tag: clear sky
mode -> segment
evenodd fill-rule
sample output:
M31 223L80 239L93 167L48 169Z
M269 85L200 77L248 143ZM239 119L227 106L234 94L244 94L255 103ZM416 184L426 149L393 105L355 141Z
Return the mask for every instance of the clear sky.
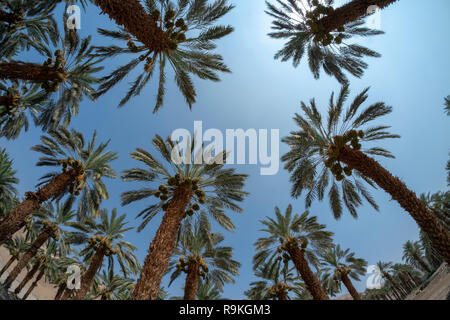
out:
M110 149L119 152L119 159L112 164L118 173L138 164L128 156L137 146L152 151L151 141L156 133L166 137L176 128L185 128L192 131L195 120L203 120L204 128L233 129L279 129L282 138L296 128L292 119L296 112L300 112L300 101L308 101L315 96L322 112L326 112L330 93L341 89L336 80L323 74L320 80L314 80L307 65L303 62L296 70L291 64L275 61L272 57L284 42L268 38L271 19L264 13L265 7L263 0L233 1L237 7L220 22L235 26L235 32L219 43L219 50L234 73L222 75L222 83L195 80L199 99L190 112L172 80L168 81L165 105L156 116L152 114L156 90L155 83L121 110L116 107L128 87L127 82L123 82L94 103L86 100L82 102L79 115L74 119L72 127L84 133L89 138L96 129L101 140L111 139ZM445 164L448 159L450 127L443 110L444 97L450 94L450 44L448 40L450 4L449 0L435 0L425 3L418 0L402 0L382 11L382 28L387 34L357 41L381 53L382 57L365 60L371 65L361 80L350 76L351 98L370 85L369 103L380 101L393 106L393 113L382 120L383 124L392 125L392 132L402 135L401 139L382 142L383 146L393 152L397 159L380 159L381 164L404 181L417 194L448 189L446 185ZM418 229L410 216L384 192L374 189L373 194L380 207L379 214L366 205L359 209L359 218L355 221L347 212L339 222L333 219L327 202L314 203L310 211L335 234L335 242L354 251L358 257L365 258L371 265L380 260L400 262L403 242L418 239ZM243 264L235 284L225 286L224 297L235 299L244 298L243 293L255 279L252 272L253 242L261 236L259 220L274 213L273 208L278 205L283 211L290 202L298 213L304 212L304 199L290 199L289 174L283 170L274 176L260 176L258 166L238 166L239 171L250 175L245 188L251 194L242 205L244 214L229 213L237 227L234 233L224 232L227 244L233 246L236 259ZM21 194L33 189L39 178L45 173L45 169L35 167L39 154L30 151L30 147L38 143L42 131L32 128L15 141L0 140L0 146L6 147L12 158L20 180L19 190ZM130 223L138 225L135 215L146 206L145 200L120 209L120 193L136 188L136 184L116 181L107 181L111 199L103 203L106 208L119 208L119 212L128 214ZM115 28L114 24L105 16L99 16L99 9L91 5L82 16L82 36L92 35L94 44L106 44L106 40L96 34L96 27ZM142 233L129 232L126 237L139 248L138 255L142 263L160 221L157 217ZM105 72L127 60L123 58L108 60ZM177 281L169 290L171 295L180 296L182 283ZM357 285L360 291L365 289L365 280ZM24 59L35 60L35 56L27 54ZM281 145L281 155L287 151L286 145Z

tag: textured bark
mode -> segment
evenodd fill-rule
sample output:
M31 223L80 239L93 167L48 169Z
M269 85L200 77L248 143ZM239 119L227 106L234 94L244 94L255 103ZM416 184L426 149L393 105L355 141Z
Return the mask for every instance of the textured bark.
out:
M5 12L5 11L0 9L0 21L2 22L6 22L11 24L16 22L20 19L19 18L16 14L12 13Z
M398 284L397 283L389 273L385 272L383 272L383 275L391 284L392 285L394 294L396 295L399 300L402 300L403 296L402 291Z
M406 274L402 272L399 272L398 274L401 281L407 290L408 291L408 295L414 288L414 285Z
M322 18L319 23L323 25L326 33L330 32L344 26L349 23L355 21L368 15L368 10L370 6L375 5L382 9L397 1L398 0L354 0L340 7L335 9L332 13Z
M166 271L172 254L176 245L176 239L181 223L185 216L185 212L186 208L189 203L192 196L192 190L187 187L179 187L174 193L173 197L164 216L160 226L150 246L140 277L137 282L132 296L134 300L155 300L160 289L160 284L163 276Z
M17 264L11 272L7 278L4 284L6 288L9 288L20 273L26 266L29 262L37 253L39 249L50 237L50 233L46 230L39 235L32 244L30 248L26 251Z
M21 292L23 288L27 285L29 281L31 281L34 276L37 272L39 270L40 262L36 262L33 266L31 270L29 271L21 282L17 287L14 292L17 295Z
M354 300L361 300L361 297L358 292L353 285L348 275L344 274L342 275L341 276L342 282L343 282L351 296L352 296Z
M57 291L56 296L55 294L54 300L59 300L63 294L66 289L66 282L64 282L60 284Z
M43 278L44 274L44 270L41 270L37 277L30 287L22 298L24 300L26 300L28 297L37 286L39 281Z
M277 299L281 301L286 300L287 300L288 297L287 296L286 292L284 291L279 290L277 293Z
M184 300L196 300L197 288L198 290L199 274L200 268L198 264L190 264L188 267L188 272L186 278L184 292Z
M68 288L65 289L60 299L61 300L66 300L70 299L70 296L71 298L73 292L75 291Z
M5 80L5 79L16 80L25 80L35 82L57 81L58 79L57 75L58 71L54 68L46 66L30 63L18 62L15 61L11 62L0 62L0 79Z
M320 282L316 276L309 267L307 260L305 259L304 252L298 247L288 249L288 251L296 268L306 285L307 289L312 295L314 300L330 300L323 288Z
M26 199L17 207L8 213L8 214L0 223L0 245L1 245L23 227L24 223L23 224L24 219L35 211L40 208L40 204L62 193L75 181L76 175L75 170L72 169L57 176L49 183L35 193L31 192L26 193Z
M168 40L167 36L162 29L158 27L156 22L153 19L150 14L147 13L138 0L95 0L95 4L102 9L103 12L109 15L109 17L115 21L117 25L123 26L130 33L146 46L150 50L154 52L164 52L168 50Z
M340 153L340 160L344 163L358 171L366 177L372 179L375 183L389 194L398 202L403 209L409 213L419 226L429 237L433 245L438 251L447 263L450 264L450 241L448 232L439 222L436 217L416 195L414 192L410 191L400 179L392 175L377 162L360 151L354 150L347 146L344 146Z
M81 286L79 291L75 294L74 300L83 300L86 296L91 286L98 271L102 266L106 251L104 247L100 246L97 250L95 254L92 258L89 267L86 271L81 278Z
M9 268L12 264L13 262L17 260L15 257L11 257L5 266L1 269L0 274L0 279L3 275Z

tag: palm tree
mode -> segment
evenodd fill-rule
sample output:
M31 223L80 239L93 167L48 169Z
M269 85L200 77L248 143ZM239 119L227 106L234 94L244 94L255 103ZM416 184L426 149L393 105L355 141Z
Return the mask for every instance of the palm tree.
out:
M336 245L328 250L323 256L321 260L325 266L322 271L329 274L335 282L337 282L339 290L341 289L341 283L343 283L354 300L362 300L360 295L353 285L351 280L360 281L360 276L366 275L367 261L359 258L355 258L355 254L348 249L344 250L341 249L340 245Z
M393 108L380 102L371 105L359 112L360 107L367 99L368 88L358 95L344 114L343 105L349 94L348 86L344 85L336 102L334 102L334 93L331 97L328 118L324 124L313 98L308 106L302 102L302 109L306 117L296 114L295 120L301 129L282 140L290 146L290 151L281 158L286 162L285 167L291 174L291 183L293 181L292 196L298 198L304 189L308 190L305 203L308 208L316 198L323 200L326 188L330 185L330 171L332 182L329 193L330 204L335 217L339 219L342 213L342 200L352 216L357 217L356 207L362 203L362 196L375 208L379 208L365 188L363 181L374 187L376 184L390 195L398 202L403 209L409 213L419 226L430 238L433 244L447 262L450 262L450 242L447 230L441 225L433 214L419 198L398 178L394 176L368 155L377 155L392 158L392 154L383 148L377 147L361 150L361 142L368 142L400 137L387 132L390 127L384 125L365 127L368 123L390 113ZM342 199L338 184L342 186ZM344 169L341 164L345 165Z
M277 261L276 264L266 263L257 267L255 271L255 275L263 280L250 283L251 288L244 293L249 300L267 300L271 299L278 300L288 300L292 298L288 295L292 292L298 296L303 295L305 290L306 290L304 285L299 278L299 277L292 274L293 269L288 269L287 265Z
M8 261L0 271L0 279L3 275L15 261L18 261L25 252L29 249L30 245L31 244L22 237L14 237L13 239L9 240L5 243L5 245L9 252L10 258Z
M216 284L212 282L207 280L205 281L200 280L198 287L196 296L196 300L202 301L221 300L225 300L221 295L222 290L218 288Z
M40 259L43 252L41 249L40 252L35 255L30 261L30 265L31 267L17 287L15 288L14 293L14 294L18 295L23 289L32 279L34 276L38 271L41 263Z
M72 210L72 201L70 199L61 205L58 202L55 208L50 202L46 204L34 214L36 227L39 231L36 237L34 238L30 248L25 253L14 268L10 273L4 284L6 288L10 287L14 280L18 277L20 273L38 253L39 249L52 239L58 243L61 253L66 254L70 253L70 247L71 243L80 244L83 239L83 235L79 233L89 231L84 225L72 220L76 215ZM70 228L69 230L65 228Z
M57 25L53 17L52 12L55 6L55 1L12 0L4 0L0 6L0 57L10 58L20 52L33 48L39 52L43 52L42 46L51 42L55 43L58 37Z
M259 238L255 244L257 253L253 259L254 267L256 269L258 265L268 262L272 263L283 260L286 265L291 259L307 288L315 300L325 300L329 299L319 280L310 268L310 264L318 269L319 265L319 260L317 255L322 253L331 246L331 241L333 233L325 230L326 226L317 222L317 217L311 216L306 212L301 215L296 214L292 216L292 207L290 204L283 215L278 207L275 207L275 212L276 218L267 217L260 222L266 227L260 230L269 234L265 237Z
M210 164L189 164L178 164L172 160L172 156L176 155L175 143L169 138L165 141L159 136L153 139L153 145L170 167L166 167L145 150L139 149L132 153L130 157L147 165L149 169L136 168L124 171L121 179L125 181L133 181L147 183L145 187L139 190L130 191L122 194L122 204L125 205L154 196L158 199L156 203L145 208L138 216L144 219L138 230L139 232L161 211L165 212L162 222L151 244L139 279L133 293L133 299L155 299L158 292L162 278L168 266L170 258L175 248L178 231L184 218L188 215L192 215L203 207L205 211L223 227L230 231L234 229L234 225L225 212L225 208L238 212L243 212L237 203L242 201L248 193L242 190L247 175L235 173L234 169L224 169L225 152L218 153ZM181 150L177 157L181 158ZM155 183L160 185L155 188Z
M446 97L445 100L445 110L448 116L450 116L450 95Z
M393 268L393 266L392 262L384 262L380 261L376 264L379 269L383 278L388 281L389 285L392 286L392 290L393 290L398 299L403 299L405 296L405 294L400 287L391 274L389 273L393 271L392 266Z
M425 261L423 254L423 249L419 241L411 242L413 241L407 241L403 246L403 255L402 259L407 263L417 268L418 268L426 273L430 273L431 271L430 267L429 266Z
M336 30L345 26L352 22L363 18L370 14L368 9L372 6L377 6L380 10L399 0L353 0L338 8L332 10L326 13L326 15L319 19L318 24L322 27L324 32L327 33Z
M101 200L109 198L107 189L102 181L102 177L115 178L116 174L109 163L117 158L116 153L104 150L108 147L109 142L96 146L96 132L86 147L83 135L75 130L70 130L61 127L56 130L52 130L48 136L41 136L42 145L35 146L31 149L44 154L36 166L63 166L63 173L51 172L41 178L43 187L36 192L27 192L24 201L7 215L0 223L0 245L21 228L24 219L34 211L39 209L41 204L50 199L59 199L69 192L74 196L82 194L78 206L78 215L81 217L87 214L97 215Z
M420 279L420 273L415 270L412 266L406 264L402 264L398 263L393 265L392 268L398 278L409 295L416 287L418 287L421 283L421 281L417 281Z
M35 124L37 119L38 114L42 111L44 106L47 101L47 96L44 91L40 90L39 85L35 84L28 85L24 82L21 88L19 87L21 83L18 81L12 81L9 87L7 82L0 82L0 111L0 137L4 137L8 139L17 139L22 131L23 130L28 131L29 125L29 118L32 118Z
M210 226L206 213L202 213L197 221L192 225L191 219L186 219L180 229L178 243L177 247L174 251L172 260L169 265L172 272L170 284L178 278L182 273L186 273L186 277L184 291L184 300L195 300L199 284L202 279L216 285L220 291L225 283L234 283L233 277L239 274L240 263L232 259L232 248L221 246L224 239L222 233L210 233Z
M89 261L89 266L83 274L81 278L81 288L75 294L74 300L84 300L93 283L96 275L102 268L105 258L107 259L111 268L115 261L121 268L122 273L126 276L129 273L136 275L141 267L133 252L137 249L128 242L124 241L124 233L134 228L132 227L126 227L127 223L125 220L126 214L118 216L116 208L112 210L110 215L106 209L100 211L100 220L98 223L86 221L86 224L90 225L93 235L89 240L89 244L80 254L85 257L86 261ZM70 290L66 290L66 292L62 298L63 300L68 299L71 293Z
M93 295L94 298L98 298L101 300L119 300L120 295L124 292L129 290L134 285L134 281L132 279L114 274L114 270L111 266L107 271L103 270L99 278L99 282L96 286Z
M13 162L9 157L5 149L0 149L0 221L6 213L7 208L9 208L11 203L13 202L18 193L15 184L20 183L16 176L16 171L12 168Z
M158 44L164 43L165 47L160 49L146 44L131 31L129 27L115 31L99 29L100 34L116 40L127 42L126 46L118 46L98 47L95 57L109 58L124 54L133 54L133 59L125 65L120 67L104 78L96 97L104 94L121 81L134 69L140 65L143 66L140 74L132 83L126 95L118 105L124 106L133 96L137 96L152 78L158 63L159 67L159 87L154 110L155 114L163 104L165 92L166 74L166 65L170 65L174 71L176 83L190 108L196 100L196 93L191 75L204 79L215 81L220 81L217 72L231 72L224 63L221 56L212 52L216 47L214 41L229 35L234 29L230 26L215 25L216 21L228 13L235 6L227 4L227 0L216 1L210 4L203 0L189 1L179 0L175 2L150 0L145 2L148 13L142 12L147 16L152 17L165 40L157 39ZM136 25L140 24L142 20L133 20L131 24ZM121 1L121 12L123 6Z
M268 35L275 39L288 39L283 48L276 53L275 58L284 62L292 59L295 68L299 65L306 53L309 61L309 67L315 78L319 79L321 67L327 75L333 76L341 83L347 83L348 79L344 73L345 70L359 79L369 65L363 61L363 57L380 57L380 54L360 45L347 43L351 38L360 36L365 37L383 34L381 30L372 30L363 26L364 21L356 20L332 32L324 33L317 21L321 17L332 9L332 0L317 1L303 0L277 0L278 7L266 1L268 9L266 13L275 19L272 24L273 32Z

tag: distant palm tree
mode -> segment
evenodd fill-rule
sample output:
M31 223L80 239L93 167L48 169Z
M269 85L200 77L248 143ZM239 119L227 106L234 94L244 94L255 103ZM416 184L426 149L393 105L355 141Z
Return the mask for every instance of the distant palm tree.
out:
M238 212L243 212L237 203L242 201L248 193L242 190L246 179L247 175L235 173L234 169L224 168L225 153L221 152L216 155L210 164L194 164L194 155L191 159L193 164L177 164L172 160L172 156L176 156L181 160L181 149L178 153L174 143L169 137L165 142L159 135L153 141L153 145L163 159L167 162L168 166L165 166L146 150L138 149L130 154L132 158L145 164L148 168L136 168L124 171L121 178L125 181L133 181L147 184L141 189L122 193L122 204L125 205L154 196L157 202L146 207L138 216L144 219L137 231L141 231L160 211L165 212L163 219L151 244L139 279L133 294L134 300L155 299L158 292L162 278L168 266L170 258L175 248L178 231L184 218L203 208L215 221L228 230L234 230L234 225L225 212L225 208Z
M400 287L393 277L393 276L389 273L393 271L392 266L393 268L393 263L391 262L384 262L380 261L376 264L379 269L383 278L389 282L387 283L391 286L395 293L398 299L403 299L405 296L405 294Z
M29 117L36 124L38 116L47 102L47 96L45 92L40 89L39 85L35 84L27 85L16 80L9 83L7 82L0 82L0 137L4 137L8 139L17 139L22 131L23 130L28 131L30 124Z
M266 263L257 267L255 274L258 278L262 278L263 280L250 283L251 288L244 293L249 300L267 300L271 299L278 300L291 300L290 294L295 293L298 297L304 294L306 290L305 285L298 276L293 274L294 268L288 269L287 265L280 262L276 263Z
M221 56L212 52L216 47L214 41L229 35L234 29L230 26L215 25L216 21L228 13L235 6L227 4L227 0L214 1L211 5L206 1L191 1L179 0L175 2L150 0L145 2L147 11L145 15L154 19L159 30L163 32L165 48L158 49L143 43L141 39L134 37L128 26L126 30L112 31L103 29L99 29L100 34L120 41L127 42L127 46L118 46L98 47L95 57L109 58L124 54L130 54L134 56L129 63L120 67L104 78L96 96L103 95L123 79L134 69L142 65L141 73L132 83L125 97L120 101L119 106L125 105L133 96L137 96L149 82L156 71L156 64L159 68L159 87L154 110L155 114L163 104L165 92L166 78L166 66L170 65L174 71L176 84L183 95L190 109L196 101L196 92L191 74L205 80L220 81L217 72L231 72L224 63ZM104 10L108 12L108 5L104 5ZM137 21L142 21L137 19L132 21L132 25ZM122 8L122 2L120 11L125 12ZM142 42L136 46L135 42Z
M57 25L53 17L52 12L55 6L55 1L12 0L3 0L0 6L0 57L10 58L20 52L33 48L42 53L42 46L51 42L55 43L58 37Z
M22 227L24 219L34 211L40 208L41 204L50 199L59 199L69 192L74 196L81 194L77 212L80 217L91 214L97 216L101 200L109 198L106 186L102 182L102 177L115 178L116 174L109 163L117 158L116 152L105 151L109 142L96 146L96 133L94 133L92 140L86 145L82 134L74 130L70 131L61 127L56 130L49 132L49 136L42 136L41 140L43 144L32 147L32 150L45 154L36 165L43 166L63 167L63 173L51 172L42 177L42 182L38 185L45 185L36 192L27 192L24 201L7 215L0 223L0 244L7 240Z
M390 127L383 125L369 127L365 126L374 120L391 113L393 107L387 106L381 102L375 103L360 111L360 107L367 99L368 88L359 94L344 113L343 105L350 93L347 84L342 88L336 103L332 93L328 115L328 119L324 122L313 98L308 106L302 102L301 106L306 118L296 113L295 120L301 130L293 133L282 140L289 145L290 151L281 158L286 162L285 167L291 174L292 190L292 196L298 198L304 190L308 190L305 203L308 208L315 199L323 200L327 187L331 185L329 193L330 204L335 217L339 219L342 214L342 200L353 217L357 217L356 209L362 202L364 197L375 209L379 208L365 188L363 181L367 182L371 187L379 186L397 201L404 210L408 212L418 225L430 238L433 244L446 261L450 263L450 241L448 233L422 201L398 178L394 176L368 155L376 155L393 158L392 154L383 148L377 147L361 150L362 146L361 142L369 142L400 137L387 131ZM342 195L337 184L341 183Z
M100 211L100 222L95 222L86 220L85 223L91 227L91 231L93 235L89 240L89 245L79 254L85 257L86 261L89 261L89 266L83 274L81 278L81 288L75 293L74 300L81 300L85 299L94 282L94 278L101 269L106 258L111 268L115 262L119 265L124 275L132 274L136 275L140 268L140 264L133 252L137 249L128 242L124 241L124 233L133 229L133 227L127 227L127 222L125 221L126 215L118 216L116 208L112 210L110 215L106 209ZM70 290L66 290L62 298L64 300L69 298L71 293Z
M398 278L409 295L416 287L417 287L421 284L420 277L420 273L414 269L415 268L407 264L402 264L398 263L393 265L392 268Z
M0 279L3 275L15 261L18 261L25 252L29 249L30 245L31 244L22 237L15 237L12 239L7 241L5 244L6 249L9 251L10 258L8 261L0 271Z
M0 149L0 221L6 213L6 209L8 209L14 200L18 193L15 185L19 183L16 173L12 166L13 162L9 157L5 149Z
M365 37L383 34L381 30L372 30L363 26L364 21L356 20L332 32L324 33L316 20L332 9L333 0L316 1L302 0L277 0L280 8L266 1L269 10L265 12L275 19L272 24L273 32L268 35L275 39L288 39L283 48L276 53L275 58L284 61L292 60L295 67L299 65L303 57L307 55L310 69L316 79L320 77L321 67L328 75L333 76L341 83L345 83L349 80L343 72L346 71L358 78L362 76L368 64L361 59L365 57L381 57L378 53L360 45L347 43L351 38L360 36Z
M430 273L431 271L430 267L429 266L425 261L423 254L423 249L421 245L418 241L414 242L410 241L407 241L403 246L403 255L402 259L407 263L417 268L418 268L426 273Z
M354 21L362 19L370 14L369 9L371 6L375 6L379 9L383 9L388 6L399 0L353 0L340 7L332 10L320 18L317 22L323 29L322 29L324 33L330 32L336 30L345 26Z
M340 245L336 245L328 250L323 256L321 260L324 267L322 267L322 272L328 273L337 284L340 290L341 283L343 283L354 300L362 300L360 295L353 285L351 280L360 281L360 276L366 275L367 261L359 258L355 258L355 254L348 249L344 250L341 249Z
M261 264L268 262L272 263L283 260L286 265L291 259L307 288L315 300L327 300L329 299L319 280L310 268L310 264L318 269L320 263L317 255L323 253L333 244L331 242L333 233L325 230L326 226L317 222L317 217L311 216L306 212L301 215L296 214L292 216L292 207L290 204L283 215L278 207L275 207L275 219L268 217L261 221L265 228L260 230L269 234L265 237L259 238L255 244L257 253L253 260L255 270Z
M191 219L186 219L180 229L178 239L178 244L174 252L169 266L172 272L169 286L183 273L186 273L186 277L184 289L184 300L195 300L199 284L201 280L208 281L216 286L219 290L223 290L223 285L227 283L234 283L234 279L239 273L240 263L232 259L233 251L231 247L224 247L220 245L224 240L222 233L210 233L210 225L206 213L202 213L194 223Z
M219 289L216 284L212 282L207 280L205 281L200 280L198 287L196 296L196 300L202 301L221 300L225 300L221 295L222 290Z
M119 300L120 295L125 291L129 291L134 284L134 280L132 279L114 274L114 270L111 266L107 270L103 270L99 277L99 283L95 287L95 289L92 295L94 299L107 300Z
M31 246L18 262L5 281L4 286L9 288L13 282L19 275L22 270L29 264L30 260L38 254L38 250L43 247L46 243L52 239L59 244L61 252L65 254L70 253L71 242L75 242L76 244L80 244L82 240L78 240L83 237L82 232L89 231L83 224L72 220L77 215L71 210L72 204L70 200L61 205L57 202L56 208L49 202L34 214L36 226L39 232L33 241Z

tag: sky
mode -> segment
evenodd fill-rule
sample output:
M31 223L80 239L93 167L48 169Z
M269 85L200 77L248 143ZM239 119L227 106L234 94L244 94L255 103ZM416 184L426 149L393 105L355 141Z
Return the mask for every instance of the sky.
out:
M283 41L270 39L267 34L270 30L271 19L264 13L265 5L263 0L234 1L236 8L219 22L235 27L234 33L218 42L218 50L233 73L221 75L221 82L216 83L195 79L198 96L197 103L189 110L171 75L167 85L165 104L156 116L152 112L156 94L155 81L127 105L119 109L117 105L127 90L129 78L95 102L84 100L81 104L79 115L73 120L71 127L89 137L97 130L99 141L111 140L109 149L118 152L119 159L113 162L113 168L119 172L140 165L128 156L137 147L154 152L151 142L156 133L167 138L175 129L184 128L193 131L194 121L201 120L204 128L231 129L279 129L281 138L297 129L292 119L295 113L300 113L300 102L316 98L320 112L326 112L331 92L340 90L339 82L322 73L320 80L314 80L305 60L295 69L291 63L274 60L273 55L283 46ZM382 145L395 155L396 159L377 159L384 167L404 181L409 188L417 194L447 190L445 168L449 152L450 120L443 112L444 97L450 94L450 67L448 33L450 26L448 15L450 4L449 0L434 0L431 5L418 0L402 0L381 11L381 27L386 34L356 41L382 54L381 58L366 59L370 66L361 79L350 76L351 99L365 88L370 87L368 104L381 101L393 107L393 112L376 123L392 126L392 132L401 135L401 139L383 141ZM417 240L419 231L411 217L383 191L374 189L372 193L380 208L379 213L366 204L358 209L359 219L354 219L346 212L338 222L333 217L327 201L314 203L309 211L334 234L334 241L345 248L349 248L371 265L379 261L401 262L403 244L408 240ZM261 176L259 165L238 165L236 170L250 175L244 189L251 194L242 204L243 213L228 213L237 227L234 233L227 232L214 225L214 231L222 231L226 237L225 244L234 247L234 258L243 264L235 284L225 285L223 297L242 300L251 282L256 280L252 270L252 258L255 253L254 242L263 235L260 220L267 216L273 216L275 205L284 211L290 203L297 214L305 211L304 198L291 199L289 175L281 166L279 173L273 176ZM18 188L21 195L33 189L45 171L34 166L40 156L29 148L37 144L42 133L39 128L32 128L13 142L0 138L0 147L5 147L12 158L20 180ZM120 213L126 213L132 226L140 225L135 215L153 200L146 200L124 207L120 206L120 193L134 189L138 185L117 180L106 181L111 197L102 204L106 209L118 208ZM82 36L92 36L95 45L109 44L107 40L96 33L96 28L115 28L114 24L94 6L90 5L82 15ZM133 231L127 233L127 239L138 247L137 255L142 263L161 220L160 215L140 233ZM123 56L106 62L104 74L127 61ZM177 281L168 290L171 296L182 296L182 281ZM28 53L21 57L28 61L41 61L34 54ZM356 284L357 289L363 291L367 277L363 277L362 281ZM289 150L285 144L280 144L281 156ZM59 10L55 18L63 19ZM167 278L163 284L167 289Z

